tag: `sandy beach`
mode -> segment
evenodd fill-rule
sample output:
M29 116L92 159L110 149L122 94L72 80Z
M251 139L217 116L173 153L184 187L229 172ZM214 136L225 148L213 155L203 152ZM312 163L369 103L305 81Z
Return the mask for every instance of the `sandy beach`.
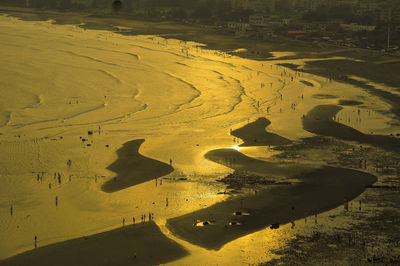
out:
M0 167L0 265L155 265L162 264L177 265L308 264L308 256L317 256L314 262L358 265L379 257L379 262L388 263L400 254L397 246L398 230L390 230L387 222L381 230L375 219L397 220L400 216L400 210L397 203L400 141L399 106L399 86L396 63L387 65L386 58L367 51L321 47L292 40L281 45L282 39L261 42L220 35L211 28L165 22L146 22L114 17L103 18L80 13L67 15L54 12L13 10L2 8L0 16L0 92ZM364 251L354 251L356 244ZM390 249L390 254L379 252ZM370 232L381 236L374 238Z
M0 265L133 265L158 265L173 261L188 254L181 246L164 236L155 224L151 222L141 224L132 225L98 234L71 240L43 247L40 247L36 249L11 258L1 262Z

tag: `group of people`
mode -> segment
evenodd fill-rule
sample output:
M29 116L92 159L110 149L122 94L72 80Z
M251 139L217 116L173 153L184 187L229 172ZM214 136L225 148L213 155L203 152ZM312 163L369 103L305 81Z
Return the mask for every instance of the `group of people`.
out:
M154 220L154 213L149 212L148 215L148 220L149 222L153 220ZM141 215L141 223L146 222L146 214L142 214L144 215ZM123 216L122 222L122 226L124 227L126 222L125 216L124 218ZM136 221L135 217L132 217L132 224L135 224L136 222Z

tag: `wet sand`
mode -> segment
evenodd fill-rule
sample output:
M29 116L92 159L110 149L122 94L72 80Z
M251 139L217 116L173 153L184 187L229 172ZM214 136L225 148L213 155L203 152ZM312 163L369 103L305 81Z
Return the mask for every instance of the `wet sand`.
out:
M102 185L102 190L109 193L116 192L120 190L146 182L168 174L174 170L173 167L165 163L149 158L142 156L139 152L140 145L146 140L140 139L126 142L117 152L118 159L106 168L118 174L117 176L106 182Z
M264 95L255 89L259 82L246 83L255 79L258 69L264 71L271 69L271 75L266 78L278 77L280 70L277 68L241 61L233 65L229 63L229 70L234 69L234 73L222 67L228 65L226 62L210 60L206 55L205 58L201 58L201 65L196 60L192 65L188 58L193 57L192 55L180 54L178 49L171 49L170 51L160 51L165 48L159 48L174 40L165 40L161 38L151 37L147 40L140 39L141 44L152 48L144 47L139 49L138 57L131 54L132 46L127 50L129 53L123 53L123 60L115 60L115 47L110 47L113 56L106 56L103 58L101 55L107 55L103 49L101 52L93 52L92 57L82 56L88 52L82 49L79 58L86 58L90 63L111 66L111 72L100 71L113 81L110 87L114 87L114 83L125 85L131 83L117 77L130 77L133 71L130 68L126 75L117 69L121 67L116 65L129 58L129 65L137 61L144 60L145 63L153 63L156 66L165 64L167 60L160 65L158 60L152 60L149 54L143 51L157 51L173 56L174 67L168 69L177 77L168 72L161 75L150 76L151 81L162 79L167 76L176 81L170 87L177 88L176 80L181 87L178 90L163 90L166 94L160 95L160 98L170 100L168 96L181 92L185 86L189 85L190 96L184 99L171 104L171 109L165 108L166 104L164 102L156 102L152 104L147 104L150 98L152 99L158 96L158 92L156 93L149 91L148 98L139 95L146 104L138 107L136 114L145 109L143 113L148 115L132 122L128 120L133 110L127 109L126 115L121 116L119 109L113 120L106 119L107 125L105 134L107 139L101 139L103 136L94 139L94 145L91 148L85 148L85 157L98 156L93 159L97 164L83 164L72 173L82 177L82 169L103 169L109 165L108 169L117 174L116 182L114 182L113 175L110 176L111 179L104 184L103 190L107 192L120 191L121 193L104 193L93 194L93 191L97 192L100 188L93 184L82 189L93 197L86 205L79 202L79 207L83 206L90 209L91 218L96 219L94 213L102 208L106 202L109 202L111 197L114 201L111 201L109 213L106 213L109 216L118 216L121 212L131 213L138 204L147 203L149 205L144 208L140 206L142 213L150 210L153 199L147 195L149 186L140 186L149 184L144 182L172 172L173 168L161 161L167 161L173 153L174 166L176 161L177 169L182 171L182 176L192 176L194 181L198 173L194 172L201 168L207 169L210 165L203 162L207 160L197 162L197 169L193 165L187 166L195 161L189 158L192 154L204 154L207 150L220 147L228 147L226 144L230 143L231 137L225 132L239 124L243 124L249 116L252 119L267 115L265 111L266 106L256 109L254 103L271 95L271 91L263 89ZM259 175L261 179L277 181L273 185L259 189L256 194L233 198L204 209L187 214L181 214L189 212L187 207L188 202L179 190L170 185L167 195L151 197L157 198L157 204L161 202L165 206L164 197L170 197L170 206L163 211L161 219L173 217L168 222L168 228L179 237L208 249L219 249L230 241L262 229L271 224L284 224L303 217L331 209L343 202L345 198L349 200L363 192L364 188L375 181L375 176L358 171L340 168L341 164L337 164L338 167L322 167L318 157L318 163L311 160L312 164L302 164L297 162L277 163L276 157L271 160L258 160L231 149L217 149L206 153L206 158L219 164L234 169L240 178L246 178L247 174ZM270 145L284 144L289 145L289 140L276 134L268 132L265 129L270 123L268 119L261 118L238 130L239 136L245 143L242 144L245 146L260 146L254 145L257 138L257 144ZM230 47L246 45L252 46L256 41L250 43L247 40L237 40L229 36L213 36L205 34L207 38L205 40L209 47L229 49ZM81 27L90 28L108 28L114 30L115 27L109 24L119 20L116 17L103 20L99 18L87 18L93 22ZM330 131L331 124L323 122L328 119L317 116L317 119L307 117L311 128L323 127L322 134ZM88 127L87 121L81 121L80 117L75 125L68 125L64 124L59 127L56 133L52 131L51 134L67 133L67 127L76 127L79 134ZM356 130L340 124L341 126L334 125L336 137L340 138L340 132L349 132L354 135L355 140L360 137L365 138L363 134ZM170 31L171 27L178 33L183 28L189 31L194 27L161 23L157 29L152 29L155 35L164 27L163 31ZM112 161L104 160L104 157L115 159L115 157L111 157L116 151L112 149L104 149L104 144L110 141L115 140L110 147L119 147L121 143L128 141L117 153L118 158ZM207 91L215 92L215 87L207 87L214 82L201 82L206 75L216 81L216 88L223 89L226 85L227 91L220 90L218 95L212 93L208 96ZM201 112L197 113L194 111L198 108L212 102L211 107L223 103L223 105L216 113L214 108L210 108L210 112ZM126 35L149 31L148 24L142 22L131 22L141 26ZM236 90L231 89L241 82L246 83L245 89L239 87L238 94L239 96L235 95L227 100L226 94ZM143 141L137 138L146 138L151 144L142 152L148 157L144 157L138 151ZM192 78L195 80L188 83L187 68L191 67L196 70L192 72L200 75ZM310 90L314 96L317 90L322 87L318 82L315 82L316 86L307 86L306 93ZM201 29L195 36L189 34L183 38L204 40L200 38L204 33ZM13 226L20 225L26 230L29 218L15 224L14 217L11 221ZM203 227L193 227L195 221L209 221L212 223ZM56 233L74 227L69 225L59 228L60 222L52 223L57 226ZM204 201L200 199L196 202L196 207L191 206L191 211L203 207ZM211 192L203 192L204 194L215 199L210 205L218 201L218 197ZM68 216L80 216L82 214L79 209L73 209ZM271 120L275 123L278 117L278 109L274 108ZM66 167L64 157L53 171ZM51 163L53 161L40 158L40 155L47 154L43 152L39 153L39 159L50 165L56 165ZM232 215L236 211L248 212L250 215L243 216ZM136 90L126 90L127 99L130 99ZM211 73L197 68L200 66L208 67L215 72ZM142 192L143 198L131 200L137 192ZM319 98L325 99L328 94L324 87ZM168 109L168 112L163 112L160 114L155 111L158 107ZM292 115L300 123L301 112L309 109L300 109L298 116ZM148 121L149 117L154 117L155 122L144 125L143 121ZM104 120L86 119L95 125ZM145 89L159 87L159 84L152 83ZM81 157L73 157L74 167L76 161L78 165ZM57 23L71 23L67 17ZM192 194L198 193L197 189L187 190L186 192ZM153 250L156 245L146 245L144 248ZM219 256L214 253L207 254L208 262L210 262L210 256ZM100 197L106 197L104 202L93 200ZM61 206L66 205L73 200L70 199L62 202ZM97 93L101 98L101 103L105 94L101 91ZM73 139L77 139L77 132L70 133ZM234 103L231 107L224 109L226 103ZM296 98L297 95L287 93L285 96ZM174 203L171 196L176 194L178 199ZM28 212L25 210L21 212L24 217L28 217ZM122 45L117 38L113 46ZM264 45L253 48L256 49L266 50ZM68 236L74 235L75 238L77 233L73 232L65 233ZM27 124L20 125L15 122L16 127L31 126ZM288 181L286 185L279 184L279 180ZM97 228L105 228L101 223L96 223ZM43 165L37 167L36 171L43 171ZM152 260L149 264L165 263ZM203 94L198 98L197 87ZM165 120L160 124L160 118L165 119L167 116L170 120ZM77 116L85 116L85 113L77 112ZM242 71L246 73L237 77L236 74ZM100 173L100 176L109 176L109 173ZM251 54L242 54L240 56L252 57ZM183 69L181 71L176 71L176 65ZM60 149L62 151L57 153L60 157L65 149ZM1 242L11 246L6 239ZM319 80L317 77L307 77L314 82L314 78ZM62 213L63 209L58 207L57 212ZM38 150L45 148L41 142L42 147L38 145ZM111 38L110 36L99 36L105 39ZM304 101L308 101L308 95L305 94ZM138 75L139 78L149 75L150 71L146 75ZM87 99L92 99L93 90ZM34 221L37 222L49 221L45 219ZM15 252L15 243L10 249ZM37 132L29 128L26 132ZM48 157L59 157L49 153ZM248 90L253 93L244 93L243 90ZM99 105L97 103L93 106L104 106L106 110L106 105ZM157 186L157 183L151 182L151 186ZM147 80L143 80L139 83L146 84ZM82 146L77 153L82 154ZM76 21L77 23L81 22L79 16ZM330 116L330 112L321 117ZM124 208L121 202L130 208ZM73 225L79 228L79 222ZM185 203L178 205L178 200ZM236 222L236 224L229 225L229 222ZM89 172L91 176L98 173ZM116 106L124 106L116 102ZM124 189L132 186L132 190ZM10 238L14 238L13 234L9 234ZM179 40L183 35L176 36ZM69 147L66 143L62 148ZM53 209L49 216L54 215ZM155 53L155 58L161 57ZM250 69L247 66L248 63L253 69ZM127 105L129 107L133 104L129 102ZM180 119L179 114L185 114ZM69 250L70 247L65 247L64 250ZM9 249L4 254L10 254ZM242 107L244 105L249 107L248 109ZM282 123L283 127L289 123ZM80 182L78 178L72 180ZM235 248L234 252L241 252ZM303 46L306 51L309 47ZM172 210L169 214L166 209ZM8 231L15 232L14 228ZM315 104L305 107L310 108ZM26 170L21 175L26 175ZM57 13L43 19L47 19ZM52 25L48 27L60 27ZM215 58L219 60L225 60L221 58ZM301 83L293 86L301 86ZM214 123L208 123L214 119ZM202 136L199 132L205 132ZM215 175L210 177L216 179ZM36 190L39 185L34 186ZM33 21L38 17L34 16ZM194 117L201 119L194 120ZM186 212L179 209L186 209ZM332 97L339 98L331 94ZM210 99L215 100L215 104ZM187 125L186 129L182 125ZM192 149L186 147L196 147ZM116 218L118 223L120 218ZM26 243L25 239L21 243ZM224 40L223 44L219 41ZM224 96L219 98L215 96ZM157 136L157 133L160 133L160 136ZM226 170L220 173L226 173ZM70 186L66 185L64 189ZM53 246L62 245L62 243ZM224 167L217 168L219 170Z
M291 143L292 142L288 139L273 133L266 131L266 127L272 123L265 117L261 117L255 121L248 124L238 129L232 131L231 134L232 135L239 138L245 141L238 146L259 146L278 145L282 145Z
M234 198L201 210L168 220L166 225L172 233L183 239L208 249L213 249L217 250L230 241L265 228L273 224L281 225L292 221L328 210L354 198L364 191L366 187L376 182L376 177L370 174L350 169L327 167L323 167L303 176L296 176L302 183L290 185L278 185L258 192L252 196ZM210 221L209 225L200 227L193 224L197 222ZM238 211L250 214L241 216L233 214ZM231 226L229 222L235 222L240 224Z
M40 247L40 236L38 236L38 248L26 252L7 259L3 261L0 261L0 265L20 266L27 265L67 265L65 266L77 265L155 265L167 263L178 259L188 254L186 250L182 247L162 234L157 225L153 222L147 222L116 229L102 233L70 240L54 244L48 246ZM32 235L32 246L34 241Z
M314 108L306 115L302 119L304 129L310 132L321 135L335 137L343 140L354 141L361 143L369 144L383 148L392 151L400 151L400 139L392 136L365 134L349 126L334 121L334 118L342 108L342 107L334 105L321 105Z

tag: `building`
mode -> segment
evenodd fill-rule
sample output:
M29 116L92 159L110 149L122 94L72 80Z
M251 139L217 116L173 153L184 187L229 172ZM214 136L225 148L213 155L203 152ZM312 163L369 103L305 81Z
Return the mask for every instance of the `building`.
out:
M249 23L235 22L228 22L227 25L230 30L235 32L239 31L244 32L250 29L250 25Z
M249 16L249 24L252 26L258 26L262 27L263 26L267 26L268 22L268 16L267 16L263 14L254 14Z

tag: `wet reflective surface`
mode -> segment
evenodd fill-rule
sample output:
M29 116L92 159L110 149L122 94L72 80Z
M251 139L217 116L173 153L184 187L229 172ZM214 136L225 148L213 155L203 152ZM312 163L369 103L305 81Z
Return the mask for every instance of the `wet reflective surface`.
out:
M392 214L397 219L399 211L394 203L397 191L379 189L375 186L398 187L398 151L400 127L394 121L390 103L360 87L282 66L293 53L275 53L272 61L255 61L201 48L201 44L152 36L125 36L105 31L86 30L73 25L56 25L49 22L22 21L12 17L0 16L1 93L0 104L0 260L34 248L34 235L38 238L39 247L110 230L135 223L149 222L149 216L163 234L186 249L185 253L177 246L177 255L153 263L190 264L228 264L280 262L290 263L298 259L298 254L305 258L320 253L312 263L324 263L330 253L337 262L366 261L379 252L367 250L371 246L381 248L397 237L393 230L377 230L385 241L380 244L369 238L368 232L377 216L386 217L388 208L393 208ZM356 242L366 251L355 258L351 257L354 239L347 240L356 230L360 232ZM349 140L333 130L327 130L330 126L355 132ZM381 90L395 94L395 88L367 81ZM331 106L333 114L321 115L317 106ZM305 60L291 59L291 63L306 68ZM350 241L345 256L341 253L346 241Z

